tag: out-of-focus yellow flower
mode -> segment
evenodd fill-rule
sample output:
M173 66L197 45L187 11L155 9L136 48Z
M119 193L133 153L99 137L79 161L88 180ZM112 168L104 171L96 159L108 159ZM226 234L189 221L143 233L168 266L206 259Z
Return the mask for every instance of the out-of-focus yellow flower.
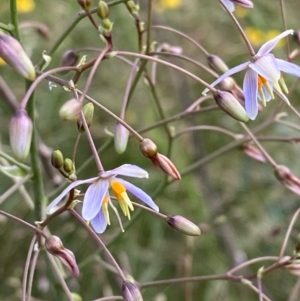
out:
M0 66L2 66L6 64L4 60L1 58L0 59Z
M33 11L35 8L35 4L34 0L17 0L17 6L18 12L23 13L27 13Z
M168 9L175 9L179 8L182 4L182 0L160 0L155 3L154 4L154 9L158 11L162 11Z
M247 36L251 43L255 46L260 46L264 43L272 39L280 34L281 33L277 30L272 30L266 31L266 32L253 27L249 27L245 29L245 32ZM283 38L277 45L276 47L279 48L284 46L285 45L285 41Z
M242 7L240 6L236 6L235 9L235 13L236 17L240 18L244 18L249 14L250 10Z

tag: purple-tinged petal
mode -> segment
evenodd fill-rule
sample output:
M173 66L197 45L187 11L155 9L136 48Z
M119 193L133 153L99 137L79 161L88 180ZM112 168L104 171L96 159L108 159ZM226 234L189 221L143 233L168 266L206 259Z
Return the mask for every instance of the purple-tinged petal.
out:
M221 0L224 5L228 8L229 11L230 9L230 12L234 12L235 8L235 7L234 3L229 0Z
M276 45L277 45L280 40L287 36L291 34L291 35L295 32L292 30L287 30L280 34L276 37L262 45L258 52L257 51L257 56L262 56L272 51Z
M226 78L230 76L247 68L250 63L251 62L248 62L241 64L229 70L223 74L216 80L211 84L209 85L213 87L214 87ZM207 87L202 93L202 95L206 95L209 90Z
M250 64L249 63L249 68L253 69L257 73L266 79L270 82L278 81L280 77L280 72L275 58L273 54L266 54L258 59L258 60Z
M80 180L74 181L74 182L70 184L67 188L62 191L60 195L55 198L48 206L46 209L46 212L49 213L50 213L55 206L61 201L66 194L74 188L82 184L92 183L98 178L90 178L92 179Z
M280 71L282 71L289 74L293 75L297 77L300 77L300 67L298 65L279 59L275 59L278 67Z
M257 93L258 87L258 77L256 72L250 69L246 72L243 85L243 89L245 98L245 108L248 115L251 120L255 119L258 113Z
M103 233L106 229L108 224L104 213L102 209L102 207L100 211L91 221L92 226L97 233Z
M109 187L109 183L108 180L105 180L101 179L96 182L91 185L90 185L85 194L85 196L83 202L82 215L85 220L92 220L99 212L101 208L103 200L107 192Z
M101 178L108 178L113 177L119 175L132 177L139 178L148 178L148 172L141 168L135 165L128 164L124 164L112 170L106 171L101 174Z
M159 208L154 202L151 197L142 190L134 185L122 179L118 178L117 177L117 181L124 185L127 190L132 194L142 201L154 210L158 212L159 212Z

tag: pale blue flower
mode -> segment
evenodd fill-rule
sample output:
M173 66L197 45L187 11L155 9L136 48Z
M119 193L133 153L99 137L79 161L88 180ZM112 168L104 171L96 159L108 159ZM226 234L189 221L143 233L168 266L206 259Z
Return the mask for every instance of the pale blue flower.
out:
M253 8L253 3L249 0L221 0L224 5L229 9L229 11L233 12L235 9L235 4L236 4L245 8Z
M288 91L280 72L288 73L295 76L300 77L300 67L294 64L277 58L271 53L270 53L280 40L288 35L293 34L293 30L288 30L262 45L256 55L252 57L250 61L241 64L229 70L222 75L210 85L213 87L220 83L224 79L236 73L246 69L247 70L244 78L243 89L245 100L245 109L250 119L254 120L258 113L258 99L262 101L264 105L272 98L274 98L273 91L289 104L288 100L281 90L281 87L286 94ZM203 92L204 96L210 90L206 88Z
M85 220L90 221L96 232L100 233L104 232L108 224L110 224L108 209L108 204L110 201L109 192L109 188L111 188L118 201L125 216L127 216L130 220L130 213L129 209L133 212L133 206L128 196L126 191L128 191L138 198L154 210L158 212L159 208L154 202L151 197L142 190L134 185L124 180L117 177L119 175L140 178L148 178L148 173L140 167L134 165L126 164L109 171L102 172L101 176L85 180L79 180L72 183L47 207L47 211L51 212L54 207L58 204L69 191L82 184L91 184L86 191L83 202L82 215Z

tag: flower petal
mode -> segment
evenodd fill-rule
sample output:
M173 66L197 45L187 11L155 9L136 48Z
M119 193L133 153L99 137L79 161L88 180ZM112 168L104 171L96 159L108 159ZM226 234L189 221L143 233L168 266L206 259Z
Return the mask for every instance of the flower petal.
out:
M108 180L105 180L101 179L96 182L91 185L90 185L85 194L85 196L83 202L82 215L85 220L92 220L99 212L101 208L104 197L105 196L107 192L109 187L109 183Z
M135 165L128 164L124 164L112 170L106 171L102 173L100 177L105 179L106 178L114 177L115 176L120 175L132 177L141 178L148 178L148 172L141 168Z
M250 64L249 63L249 68L253 69L257 73L262 76L270 82L276 82L279 80L280 76L280 72L276 62L276 60L273 54L266 54L258 59L258 60Z
M158 212L159 212L159 208L158 207L154 202L151 197L142 190L134 185L122 179L118 178L117 181L124 185L127 190L142 201L154 210Z
M233 12L235 10L235 6L234 3L229 0L221 0L224 5L231 11L229 12Z
M300 67L295 64L279 59L276 59L277 67L278 65L279 70L289 74L293 75L297 77L300 77Z
M97 233L103 233L106 229L108 224L104 213L102 209L102 207L100 211L91 221L92 226Z
M256 72L251 69L249 69L246 73L244 80L243 87L244 94L245 98L245 108L248 115L251 120L255 119L258 113L257 93L258 87L258 76Z
M60 195L55 198L48 206L46 209L46 212L49 214L52 210L63 198L66 194L74 188L82 184L90 183L94 182L97 178L90 178L92 179L80 180L74 181L74 182L70 184L67 188L62 191Z
M216 80L211 84L209 85L213 87L214 87L226 78L230 76L247 68L250 63L249 60L248 62L241 64L229 70L223 74ZM202 93L202 95L206 95L209 90L207 87Z
M257 51L257 56L261 56L266 54L272 51L276 45L277 45L280 40L287 36L291 34L291 35L295 32L292 30L287 30L280 34L276 37L262 45L258 52Z

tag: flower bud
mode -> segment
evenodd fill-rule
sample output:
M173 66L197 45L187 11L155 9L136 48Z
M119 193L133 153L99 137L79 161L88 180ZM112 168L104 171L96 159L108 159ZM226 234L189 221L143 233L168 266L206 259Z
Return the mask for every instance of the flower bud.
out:
M18 40L17 40L11 36L6 34L2 31L0 31L0 57L9 65L13 68L20 74L27 79L31 81L35 80L36 74L34 66L21 45Z
M300 195L300 179L295 176L290 170L289 168L283 165L277 165L274 170L275 177L285 186L290 190L294 192L295 194Z
M94 105L92 103L88 103L83 107L82 111L85 118L86 122L88 126L89 128L93 120L94 110ZM81 133L83 133L85 130L80 116L77 121L77 124L78 130Z
M76 117L78 116L82 109L82 103L77 100L75 98L68 101L60 108L59 115L62 119L67 120L72 120Z
M201 233L199 227L187 219L179 215L175 215L171 216L167 216L166 218L166 221L170 227L184 234L191 236L199 236Z
M222 91L219 90L214 93L214 98L217 104L222 110L235 119L242 122L246 122L250 119L249 118L244 108L238 101L230 92Z
M78 55L72 50L68 50L63 54L60 65L61 67L76 66L76 65L78 61ZM65 74L69 72L70 71L60 71L60 74Z
M261 151L261 150L256 147L255 145L248 143L245 144L241 146L241 150L247 155L252 158L262 163L266 162L266 158L265 157Z
M182 47L176 46L171 46L170 44L166 43L165 42L162 46L162 51L178 55L182 54L183 50L182 51Z
M107 18L102 20L102 25L103 29L101 33L105 35L107 35L111 33L113 26L113 22L112 22Z
M102 18L102 20L108 18L109 14L109 9L107 3L101 0L100 0L98 4L97 13L101 20Z
M126 149L128 141L129 133L129 132L122 124L118 123L117 123L115 127L114 141L115 149L118 154L122 154Z
M126 2L125 3L125 4L128 10L133 17L138 18L139 16L139 5L135 4L134 1L130 0Z
M77 0L78 3L84 10L88 10L90 8L92 1L93 0Z
M156 145L151 139L145 138L140 144L140 150L145 157L150 158L156 155L158 150Z
M143 298L138 287L133 283L129 281L124 281L122 285L122 292L123 300L126 301L143 301Z
M169 175L176 180L180 180L181 178L180 174L173 163L172 163L170 159L169 159L165 156L159 153L158 152L155 156L151 157L150 158L153 164L160 169L165 173Z
M52 152L51 161L52 166L58 169L60 169L64 164L64 160L62 152L60 150L56 150Z
M55 236L50 236L46 239L45 246L47 251L51 254L57 257L64 265L70 272L74 277L78 277L80 273L76 262L75 256L74 256L73 252L65 248L64 247L59 237Z
M72 160L68 158L67 157L64 161L63 167L65 172L70 175L71 174L75 173L75 166Z
M210 54L212 55L208 55L207 58L209 66L214 70L219 73L222 74L229 70L228 66L225 63L219 56Z
M15 114L11 120L9 130L11 147L16 157L21 161L25 160L28 155L30 148L32 137L33 126L30 118L25 110L18 110Z

